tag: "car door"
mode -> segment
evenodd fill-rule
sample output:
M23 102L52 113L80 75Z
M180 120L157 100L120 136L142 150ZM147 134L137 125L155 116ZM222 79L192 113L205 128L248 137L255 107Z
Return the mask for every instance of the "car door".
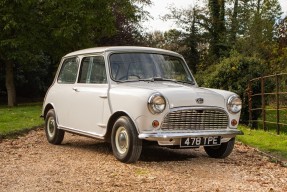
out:
M109 109L107 91L108 93L108 86L106 73L105 66L104 57L100 55L96 56L88 56L82 58L81 63L79 74L77 82L73 88L73 94L71 95L73 103L71 104L69 118L69 127L83 133L88 134L103 136L106 131L106 123L103 114L105 110Z
M60 127L68 127L70 124L70 108L73 101L71 96L75 93L74 92L73 88L75 87L76 83L79 66L79 59L76 57L71 57L69 58L65 58L62 63L61 67L56 83L55 83L50 91L51 102L54 106L57 117L57 120Z

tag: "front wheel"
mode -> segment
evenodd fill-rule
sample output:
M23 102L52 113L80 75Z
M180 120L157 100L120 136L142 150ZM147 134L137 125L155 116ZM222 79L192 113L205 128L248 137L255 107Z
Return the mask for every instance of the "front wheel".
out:
M205 146L204 149L207 154L211 157L216 158L224 158L230 155L234 147L235 139L236 138L233 138L229 140L229 141L218 146Z
M135 127L133 123L128 117L124 116L121 116L115 123L112 130L111 139L111 143L114 156L120 161L126 163L132 163L136 162L139 158L142 150L142 142L143 141L138 138L138 134Z
M45 129L46 137L49 143L51 143L57 145L61 144L62 140L63 141L65 131L58 129L58 126L56 121L56 117L54 109L50 109L47 114L45 118Z

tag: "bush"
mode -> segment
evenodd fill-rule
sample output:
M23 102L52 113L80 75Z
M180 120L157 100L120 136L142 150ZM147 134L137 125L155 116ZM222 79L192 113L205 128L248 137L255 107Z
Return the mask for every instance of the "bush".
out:
M212 66L212 70L207 70L208 74L204 75L205 77L203 84L205 87L209 87L227 90L237 93L242 98L243 102L243 106L241 118L242 123L248 123L248 104L247 89L248 83L250 79L262 76L265 72L266 68L265 63L261 60L255 57L245 57L239 53L233 52L230 57L222 60L218 65ZM260 92L260 83L256 82L258 83L253 83L252 88L253 92ZM253 104L253 108L261 105L261 101L257 99ZM258 113L254 113L254 119L257 119L260 114Z

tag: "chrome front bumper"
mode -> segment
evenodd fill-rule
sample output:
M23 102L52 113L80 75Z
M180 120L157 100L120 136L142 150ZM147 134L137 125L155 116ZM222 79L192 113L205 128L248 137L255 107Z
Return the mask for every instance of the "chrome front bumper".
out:
M236 136L237 135L241 135L245 134L241 131L236 129L227 129L223 130L204 130L184 132L170 132L164 131L158 132L160 131L154 132L148 132L140 133L138 137L140 138L138 139L143 139L153 141L162 141L172 139L177 139L191 137L203 137L216 136L220 136L223 138L231 138Z

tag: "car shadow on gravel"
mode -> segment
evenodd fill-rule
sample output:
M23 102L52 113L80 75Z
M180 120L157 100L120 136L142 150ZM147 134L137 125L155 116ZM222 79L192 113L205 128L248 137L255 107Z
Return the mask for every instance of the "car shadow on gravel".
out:
M154 146L146 146L144 147L143 148L142 153L140 158L139 161L148 162L155 162L176 161L189 161L192 159L198 157L194 154L196 153L191 151L193 150L187 149L173 149L164 147Z
M66 148L71 148L75 149L91 151L91 152L103 154L107 155L108 154L112 155L112 149L109 143L108 143L101 141L95 140L91 140L93 141L87 141L89 142L83 141L70 141L62 144L59 146Z
M146 162L155 162L176 161L187 161L197 157L196 152L192 149L173 149L164 147L160 147L156 145L144 145L142 151L139 161ZM84 150L96 153L113 156L112 148L110 144L102 141L96 140L90 139L92 140L85 140L79 139L81 140L69 140L60 145L61 147L66 148Z

